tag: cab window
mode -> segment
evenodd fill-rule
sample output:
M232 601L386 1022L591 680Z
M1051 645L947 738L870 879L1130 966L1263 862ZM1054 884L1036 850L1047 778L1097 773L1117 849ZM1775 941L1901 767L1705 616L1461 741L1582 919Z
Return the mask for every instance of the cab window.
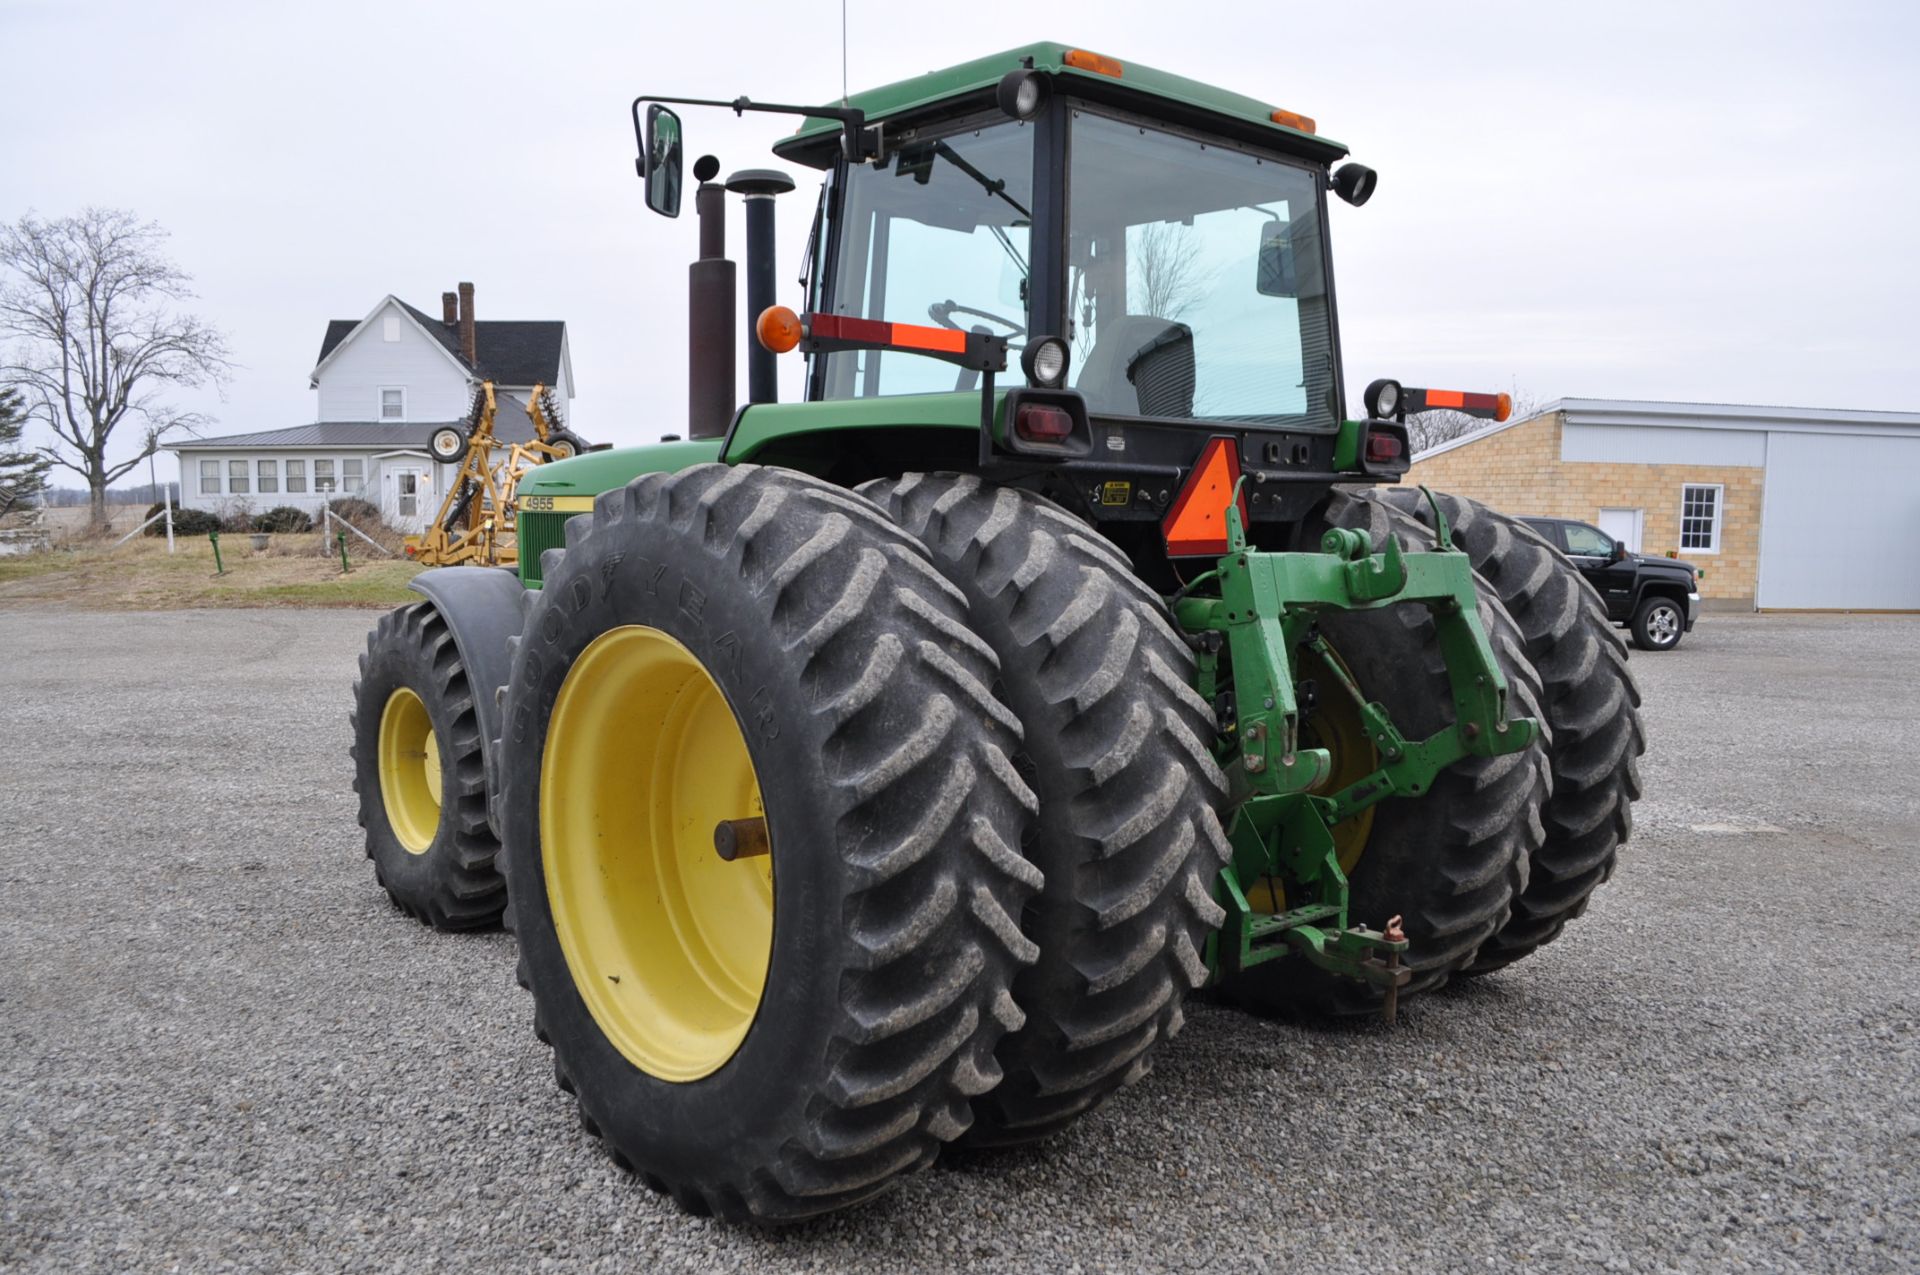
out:
M1612 540L1596 528L1583 524L1568 523L1562 525L1566 540L1568 552L1573 555L1601 557L1611 557L1613 546Z

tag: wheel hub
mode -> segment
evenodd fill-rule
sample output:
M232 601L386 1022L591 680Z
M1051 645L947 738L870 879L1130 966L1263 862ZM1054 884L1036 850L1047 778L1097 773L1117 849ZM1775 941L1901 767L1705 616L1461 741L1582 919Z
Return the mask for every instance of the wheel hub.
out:
M430 848L438 832L443 796L443 776L439 746L428 710L417 692L402 686L392 693L382 711L378 749L381 795L389 824L401 846L413 855L423 854Z
M757 779L739 724L718 685L691 651L664 631L628 625L601 634L576 659L556 697L543 756L540 792L540 840L546 891L560 945L580 996L605 1036L633 1065L659 1079L686 1083L713 1073L734 1055L754 1020L765 986L773 930L773 856L759 853L729 861L716 853L715 829L729 822L765 818Z

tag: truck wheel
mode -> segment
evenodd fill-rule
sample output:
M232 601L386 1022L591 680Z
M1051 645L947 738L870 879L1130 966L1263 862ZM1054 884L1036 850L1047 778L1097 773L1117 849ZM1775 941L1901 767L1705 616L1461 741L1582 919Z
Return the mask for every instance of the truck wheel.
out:
M1508 712L1542 720L1542 743L1508 756L1466 759L1441 772L1425 795L1387 799L1332 830L1349 883L1351 920L1378 928L1398 914L1411 944L1404 962L1414 973L1400 997L1438 987L1472 963L1479 950L1507 921L1514 901L1525 889L1529 864L1543 837L1541 811L1551 789L1539 679L1524 651L1521 636L1491 588L1482 583L1480 615L1509 686ZM1424 608L1411 603L1373 612L1326 612L1320 624L1329 644L1368 699L1382 703L1403 732L1416 739L1432 734L1451 720L1451 692L1432 620ZM1296 956L1257 965L1229 981L1229 993L1257 1010L1341 1015L1377 1012L1382 995L1366 984L1324 973ZM1377 548L1396 535L1408 550L1430 549L1433 537L1422 525L1378 499L1336 487L1325 509L1322 524L1366 531ZM1316 743L1333 751L1336 787L1343 769L1371 770L1365 734L1346 721L1342 698L1329 692L1308 722ZM1257 907L1279 911L1287 901L1267 883L1249 883L1248 896Z
M1609 622L1601 598L1563 556L1522 523L1467 498L1434 493L1454 539L1500 597L1520 631L1528 657L1540 675L1552 742L1549 752L1554 790L1542 813L1545 837L1533 856L1528 883L1506 925L1484 947L1467 973L1480 974L1508 965L1557 937L1568 921L1580 915L1594 889L1611 875L1619 849L1632 832L1631 806L1641 791L1636 761L1646 746L1638 712L1640 696L1629 669L1625 644ZM1386 500L1430 526L1434 515L1425 494L1412 488L1386 492Z
M930 549L935 564L967 597L973 627L1000 657L999 691L1026 729L1016 764L1040 797L1038 825L1025 850L1047 885L1028 905L1022 929L1041 951L1038 963L1016 975L1013 996L1028 1018L997 1050L1005 1082L975 1103L970 1145L1012 1145L1058 1131L1146 1072L1153 1049L1180 1029L1184 995L1205 982L1204 945L1224 915L1210 894L1229 850L1216 812L1226 804L1227 782L1209 752L1217 728L1210 707L1192 688L1193 660L1158 598L1099 533L1037 495L952 473L883 480L861 488Z
M650 474L597 498L593 514L567 523L567 549L542 555L544 583L515 644L500 761L505 863L521 981L534 995L536 1033L553 1048L558 1079L615 1161L692 1212L768 1222L792 1221L868 1199L968 1129L971 1102L999 1081L994 1046L1023 1020L1009 991L1015 971L1037 955L1016 921L1042 877L1020 854L1035 799L1012 765L1019 721L992 697L997 661L966 625L964 600L930 565L923 550L865 499L787 470L702 464L674 475Z
M495 862L499 844L489 829L482 745L470 683L447 625L432 603L420 601L383 616L369 636L367 652L360 657L351 722L359 819L378 881L400 908L440 930L465 930L496 924L506 900Z
M1679 644L1684 631L1684 617L1678 604L1668 598L1656 596L1644 599L1637 608L1631 622L1631 629L1635 644L1642 649L1655 652L1671 650Z

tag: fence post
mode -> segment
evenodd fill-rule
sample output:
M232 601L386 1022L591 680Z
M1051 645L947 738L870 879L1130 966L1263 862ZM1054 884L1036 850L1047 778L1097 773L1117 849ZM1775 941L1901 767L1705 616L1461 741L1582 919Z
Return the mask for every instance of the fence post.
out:
M172 516L171 489L172 484L170 482L163 490L164 509L168 550L171 556L175 551L174 524Z

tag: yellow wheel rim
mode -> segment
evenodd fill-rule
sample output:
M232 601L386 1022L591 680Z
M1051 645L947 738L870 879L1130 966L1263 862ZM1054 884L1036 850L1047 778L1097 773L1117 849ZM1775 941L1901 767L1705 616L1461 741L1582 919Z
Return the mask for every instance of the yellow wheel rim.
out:
M581 999L606 1037L634 1066L664 1081L686 1082L710 1075L732 1057L752 1024L764 990L773 930L772 855L724 861L714 849L714 831L721 821L765 817L759 786L738 722L719 688L693 653L663 631L630 625L608 631L589 644L570 669L553 706L542 762L540 829L546 890L559 942Z
M1307 650L1301 666L1301 676L1314 678L1322 689L1319 704L1301 731L1301 747L1327 748L1331 754L1329 777L1314 791L1322 795L1336 793L1374 771L1380 764L1378 751L1367 732L1357 706L1339 687L1332 671L1317 653ZM1330 829L1341 871L1350 874L1361 858L1371 833L1376 807L1371 806ZM1249 902L1255 911L1271 913L1286 910L1285 889L1275 878L1260 878L1248 892ZM1341 671L1351 678L1351 672L1335 653Z
M381 793L388 822L399 842L411 854L425 854L438 834L443 793L442 763L436 737L427 708L417 693L403 686L392 693L383 709L380 725L378 751Z

